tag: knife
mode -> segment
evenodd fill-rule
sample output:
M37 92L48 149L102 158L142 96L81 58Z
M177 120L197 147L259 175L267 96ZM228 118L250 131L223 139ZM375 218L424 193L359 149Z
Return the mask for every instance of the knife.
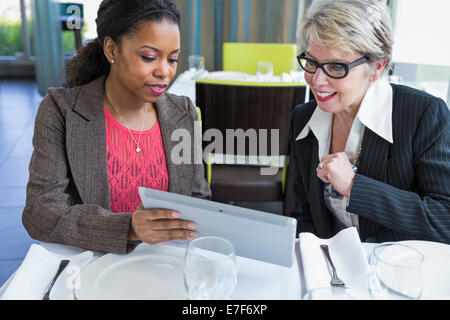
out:
M49 285L46 291L42 300L49 300L50 293L56 281L68 264L69 264L70 260L61 260L58 270L53 279Z

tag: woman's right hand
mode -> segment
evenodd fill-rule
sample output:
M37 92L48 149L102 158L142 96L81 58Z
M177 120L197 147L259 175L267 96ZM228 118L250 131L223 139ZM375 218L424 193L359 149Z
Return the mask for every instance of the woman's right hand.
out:
M145 243L154 244L174 240L190 240L196 237L198 234L195 230L195 223L190 221L178 220L179 214L177 211L164 209L144 209L142 202L132 215L130 231L129 236L129 240L139 240Z

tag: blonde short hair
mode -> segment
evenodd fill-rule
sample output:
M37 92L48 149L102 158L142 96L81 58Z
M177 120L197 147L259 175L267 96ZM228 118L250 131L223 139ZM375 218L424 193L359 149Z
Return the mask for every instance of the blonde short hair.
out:
M322 46L331 47L340 47L346 50L359 53L367 57L373 62L387 60L386 69L390 69L392 65L393 37L392 34L392 22L387 7L378 0L315 0L308 10L300 28L300 47L302 51L306 50L310 41L313 41Z

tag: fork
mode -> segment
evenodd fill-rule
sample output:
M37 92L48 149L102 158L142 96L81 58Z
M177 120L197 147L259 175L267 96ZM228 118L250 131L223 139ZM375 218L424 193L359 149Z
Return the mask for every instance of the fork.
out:
M50 298L50 293L56 281L59 277L63 271L70 262L70 260L61 260L60 263L58 270L55 275L53 279L47 289L42 300L49 300Z
M332 278L330 282L331 286L334 288L345 288L345 284L337 275L336 269L333 263L329 253L328 246L326 245L320 245L321 248L325 254L331 266L332 270Z

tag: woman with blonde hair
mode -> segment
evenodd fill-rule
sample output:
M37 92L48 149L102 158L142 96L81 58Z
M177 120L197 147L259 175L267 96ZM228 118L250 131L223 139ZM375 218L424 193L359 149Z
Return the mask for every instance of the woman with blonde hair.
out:
M356 227L362 241L377 242L417 239L450 243L450 116L448 108L444 101L424 92L400 85L389 84L382 74L391 67L393 44L392 25L388 9L379 0L315 0L302 23L302 53L297 57L316 100L297 107L292 113L290 134L291 154L294 176L295 203L290 215L298 219L299 232L314 232L318 237L328 238L344 228Z

